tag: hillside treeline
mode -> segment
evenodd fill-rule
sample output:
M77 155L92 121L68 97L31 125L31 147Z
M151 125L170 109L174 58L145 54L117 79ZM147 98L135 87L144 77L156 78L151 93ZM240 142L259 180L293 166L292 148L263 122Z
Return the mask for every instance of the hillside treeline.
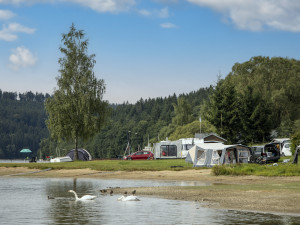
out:
M237 63L232 67L232 71L223 79L219 79L216 85L176 96L175 94L162 98L140 100L134 104L125 103L111 106L111 116L107 124L101 131L85 143L81 142L80 146L86 149L96 158L108 158L117 157L124 154L128 141L134 151L145 146L148 142L153 143L166 139L175 140L181 138L194 137L195 133L215 132L229 141L227 143L238 143L249 144L266 142L275 137L288 137L300 131L300 60L277 57L272 58L259 56L255 57L244 63ZM44 100L48 96L42 96L29 92L18 96L14 93L1 93L0 102L1 106L0 111L1 115L0 130L1 134L0 151L0 158L18 157L20 148L27 147L33 150L35 155L40 150L38 156L59 155L64 155L71 149L75 147L70 144L50 139L45 124ZM15 120L17 115L22 118L26 115L35 120L35 124L26 120ZM12 138L27 132L28 136L20 136L18 143ZM28 131L30 126L34 130ZM199 120L201 117L201 129Z
M24 148L30 148L35 154L38 150L41 139L45 138L49 136L48 130L45 125L46 115L44 109L44 101L50 95L46 94L27 92L18 94L15 92L2 92L0 89L0 158L12 159L26 157L27 155L19 151Z
M178 99L185 99L189 104L191 106L188 112L190 118L189 123L193 117L193 119L197 119L199 114L199 107L209 95L212 88L202 88L197 91L192 92L178 96L174 94L164 98L148 99L140 99L136 104L123 103L125 104L112 105L112 111L111 118L107 125L102 130L86 143L81 143L81 146L86 149L96 158L114 158L123 155L129 140L132 150L136 151L138 148L142 148L148 144L148 137L150 143L154 143L166 138L166 134L162 129L170 125L175 115L174 106L178 103ZM52 153L49 151L58 148L62 156L69 149L75 148L71 144L63 143L57 143L49 138L42 141L41 146L42 153L48 155ZM199 130L199 123L197 126L197 130Z

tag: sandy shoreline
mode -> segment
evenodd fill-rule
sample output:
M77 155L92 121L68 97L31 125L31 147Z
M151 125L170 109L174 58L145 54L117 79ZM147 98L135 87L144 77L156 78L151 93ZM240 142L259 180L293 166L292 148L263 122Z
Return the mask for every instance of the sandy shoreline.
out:
M194 201L198 201L205 207L220 208L238 210L266 212L289 214L290 213L300 215L300 177L271 177L249 176L211 176L210 169L198 170L174 171L138 171L130 172L118 171L114 172L100 171L96 171L88 169L64 170L58 170L42 171L25 168L8 168L0 167L0 177L16 177L20 176L33 177L61 178L68 177L104 179L136 179L143 180L147 179L158 180L189 181L196 181L211 184L210 186L188 186L166 187L155 187L127 188L126 191L130 192L136 188L138 195L142 195L159 196L164 198ZM114 193L123 193L126 189L120 188L114 189Z

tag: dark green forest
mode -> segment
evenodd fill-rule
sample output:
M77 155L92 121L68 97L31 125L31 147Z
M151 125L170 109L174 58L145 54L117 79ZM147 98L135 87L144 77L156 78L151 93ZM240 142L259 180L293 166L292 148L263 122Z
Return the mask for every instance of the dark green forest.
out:
M300 60L277 57L272 58L259 56L242 63L237 63L232 67L232 71L224 78L219 78L216 85L183 94L151 99L141 99L134 104L127 103L110 105L111 109L111 116L105 127L87 141L81 141L79 146L88 150L94 158L113 158L123 155L129 139L133 149L143 148L148 142L153 143L166 139L175 140L181 138L194 137L195 133L199 133L199 117L203 118L201 125L203 133L214 132L228 140L228 143L242 143L247 145L266 142L275 137L290 137L300 133ZM18 152L23 148L30 148L37 157L64 155L74 147L72 143L62 142L51 139L45 124L46 116L44 106L45 99L51 95L28 92L21 94L0 91L0 158L20 158L24 156Z
M50 95L38 93L35 94L30 91L23 94L14 92L2 92L0 89L0 158L12 159L25 157L24 153L20 153L20 150L24 148L30 148L36 155L37 149L38 151L41 139L46 138L49 136L48 130L45 124L46 115L44 109L44 101Z

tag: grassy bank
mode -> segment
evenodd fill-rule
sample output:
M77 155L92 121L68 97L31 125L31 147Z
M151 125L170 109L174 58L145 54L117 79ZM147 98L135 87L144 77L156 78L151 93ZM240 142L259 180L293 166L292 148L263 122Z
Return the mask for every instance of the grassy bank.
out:
M89 168L93 170L102 171L152 171L173 170L178 171L183 170L192 169L192 164L187 163L182 159L178 159L174 160L156 160L138 161L116 160L105 160L85 161L81 161L58 163L0 163L0 167L25 167L33 169L44 169L51 168L55 170L66 169L82 169Z
M268 176L300 176L300 167L299 165L291 164L292 163L287 164L279 163L278 166L274 166L271 164L264 165L252 164L245 164L235 165L225 166L225 165L213 167L212 172L215 176L222 175L232 175L236 176L243 175L247 175Z
M60 163L0 163L0 167L26 167L32 169L38 169L42 170L45 169L50 168L54 170L69 169L83 169L87 168L98 171L162 171L166 170L173 171L178 171L194 169L197 170L202 169L206 169L201 167L193 168L192 164L186 162L182 159L177 159L173 160L157 160L137 161L115 160L106 160L84 161L80 161ZM278 166L273 166L273 164L262 165L256 164L242 164L230 165L214 166L212 169L212 174L217 176L221 175L238 176L246 175L267 176L300 176L300 164L297 165L289 163L278 163Z

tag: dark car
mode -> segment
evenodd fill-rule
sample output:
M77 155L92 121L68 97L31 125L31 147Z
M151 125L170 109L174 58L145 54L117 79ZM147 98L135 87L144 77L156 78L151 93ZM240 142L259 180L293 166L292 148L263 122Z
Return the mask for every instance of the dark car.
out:
M152 152L148 151L138 151L134 153L125 157L125 159L130 160L142 160L153 159L154 155Z
M278 162L278 161L280 158L280 151L277 147L276 144L270 143L272 144L267 144L263 146L255 146L251 147L251 157L250 161L252 162L261 163L267 163L271 161L274 162Z

